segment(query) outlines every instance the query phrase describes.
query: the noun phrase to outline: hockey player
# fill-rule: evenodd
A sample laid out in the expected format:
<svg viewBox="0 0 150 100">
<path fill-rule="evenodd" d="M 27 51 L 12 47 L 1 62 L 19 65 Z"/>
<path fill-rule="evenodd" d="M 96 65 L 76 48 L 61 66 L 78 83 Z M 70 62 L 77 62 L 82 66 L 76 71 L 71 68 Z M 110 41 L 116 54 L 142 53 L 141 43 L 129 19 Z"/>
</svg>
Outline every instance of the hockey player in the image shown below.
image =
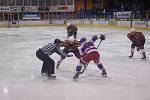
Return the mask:
<svg viewBox="0 0 150 100">
<path fill-rule="evenodd" d="M 67 23 L 67 37 L 68 39 L 71 35 L 72 36 L 75 38 L 73 39 L 77 39 L 77 30 L 78 30 L 77 26 L 74 25 L 70 23 Z"/>
<path fill-rule="evenodd" d="M 94 44 L 95 41 L 100 38 L 100 39 L 104 40 L 105 39 L 104 35 L 99 36 L 101 37 L 97 36 L 93 36 L 91 40 L 87 41 L 86 42 L 86 38 L 81 38 L 80 41 L 81 45 L 79 49 L 81 56 L 81 57 L 76 67 L 76 73 L 74 77 L 72 78 L 77 79 L 81 71 L 83 65 L 84 67 L 87 66 L 90 61 L 94 61 L 94 62 L 97 66 L 102 72 L 101 75 L 105 77 L 107 76 L 106 70 L 104 68 L 101 62 L 100 61 L 100 55 L 97 49 Z"/>
<path fill-rule="evenodd" d="M 48 78 L 56 78 L 55 74 L 54 76 L 55 72 L 55 62 L 51 57 L 50 59 L 50 55 L 51 55 L 55 52 L 60 55 L 63 60 L 64 58 L 68 55 L 64 53 L 60 50 L 61 40 L 57 39 L 56 40 L 55 38 L 54 43 L 49 43 L 38 50 L 36 51 L 36 55 L 42 62 L 43 60 L 43 65 L 41 71 L 41 75 L 47 75 Z"/>
<path fill-rule="evenodd" d="M 80 42 L 76 40 L 75 40 L 71 37 L 66 40 L 62 42 L 61 47 L 64 47 L 63 52 L 65 52 L 67 54 L 71 52 L 75 54 L 73 55 L 77 56 L 75 57 L 79 59 L 80 58 L 80 54 L 78 48 L 80 46 Z M 57 63 L 56 67 L 58 70 L 60 63 L 61 63 L 63 59 L 61 58 Z"/>
<path fill-rule="evenodd" d="M 136 29 L 132 28 L 130 32 L 130 33 L 127 34 L 127 37 L 132 41 L 131 48 L 131 56 L 130 54 L 129 58 L 133 58 L 135 46 L 136 47 L 138 52 L 139 50 L 142 56 L 141 60 L 142 59 L 146 59 L 146 54 L 144 48 L 145 41 L 145 37 L 142 32 L 138 32 L 134 30 Z"/>
</svg>

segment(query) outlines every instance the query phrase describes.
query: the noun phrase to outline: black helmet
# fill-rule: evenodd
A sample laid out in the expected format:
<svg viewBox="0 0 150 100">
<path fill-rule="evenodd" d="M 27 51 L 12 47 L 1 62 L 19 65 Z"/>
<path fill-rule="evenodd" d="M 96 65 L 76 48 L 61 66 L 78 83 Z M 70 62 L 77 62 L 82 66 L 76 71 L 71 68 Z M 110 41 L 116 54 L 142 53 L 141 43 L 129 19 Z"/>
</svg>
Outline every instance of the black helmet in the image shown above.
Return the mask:
<svg viewBox="0 0 150 100">
<path fill-rule="evenodd" d="M 56 39 L 55 38 L 54 43 L 57 44 L 61 43 L 61 40 L 60 39 Z"/>
<path fill-rule="evenodd" d="M 92 36 L 92 39 L 94 43 L 97 39 L 97 36 L 93 35 L 95 36 Z"/>
<path fill-rule="evenodd" d="M 81 44 L 87 40 L 84 36 L 83 38 L 80 39 L 80 44 Z"/>
</svg>

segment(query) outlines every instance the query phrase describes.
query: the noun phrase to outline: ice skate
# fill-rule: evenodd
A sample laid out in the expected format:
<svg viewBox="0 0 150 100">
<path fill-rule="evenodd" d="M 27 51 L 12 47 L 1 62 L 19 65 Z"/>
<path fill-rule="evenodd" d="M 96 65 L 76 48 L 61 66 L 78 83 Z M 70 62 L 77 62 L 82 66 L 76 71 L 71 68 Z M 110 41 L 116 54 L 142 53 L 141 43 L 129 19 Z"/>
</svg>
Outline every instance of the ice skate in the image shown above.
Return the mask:
<svg viewBox="0 0 150 100">
<path fill-rule="evenodd" d="M 144 51 L 142 54 L 142 58 L 140 59 L 145 60 L 146 60 L 146 55 Z"/>
<path fill-rule="evenodd" d="M 41 72 L 41 76 L 47 76 L 47 73 L 45 72 Z"/>
<path fill-rule="evenodd" d="M 49 73 L 45 70 L 41 70 L 41 76 L 47 76 L 47 73 Z"/>
<path fill-rule="evenodd" d="M 74 80 L 78 79 L 79 75 L 79 73 L 76 73 L 74 77 L 73 78 Z"/>
<path fill-rule="evenodd" d="M 146 60 L 146 56 L 144 56 L 140 59 L 142 60 Z"/>
<path fill-rule="evenodd" d="M 107 74 L 105 69 L 104 68 L 101 74 L 103 77 L 107 77 Z"/>
<path fill-rule="evenodd" d="M 134 49 L 132 47 L 131 49 L 131 56 L 130 54 L 129 59 L 133 58 L 134 53 Z"/>
<path fill-rule="evenodd" d="M 56 79 L 56 76 L 51 74 L 48 74 L 47 77 L 49 79 Z"/>
<path fill-rule="evenodd" d="M 131 55 L 130 54 L 129 59 L 133 58 L 133 55 Z"/>
</svg>

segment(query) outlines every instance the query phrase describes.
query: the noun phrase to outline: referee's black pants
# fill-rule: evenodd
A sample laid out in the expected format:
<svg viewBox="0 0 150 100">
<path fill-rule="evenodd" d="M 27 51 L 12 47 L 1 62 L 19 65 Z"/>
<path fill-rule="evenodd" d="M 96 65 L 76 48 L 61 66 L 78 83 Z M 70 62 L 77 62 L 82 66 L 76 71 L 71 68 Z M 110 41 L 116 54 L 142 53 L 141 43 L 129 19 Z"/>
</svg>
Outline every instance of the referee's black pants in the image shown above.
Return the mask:
<svg viewBox="0 0 150 100">
<path fill-rule="evenodd" d="M 55 67 L 55 61 L 52 59 L 47 55 L 40 49 L 36 51 L 36 55 L 42 62 L 43 60 L 42 70 L 41 68 L 41 73 L 54 74 L 55 72 L 54 73 Z"/>
</svg>

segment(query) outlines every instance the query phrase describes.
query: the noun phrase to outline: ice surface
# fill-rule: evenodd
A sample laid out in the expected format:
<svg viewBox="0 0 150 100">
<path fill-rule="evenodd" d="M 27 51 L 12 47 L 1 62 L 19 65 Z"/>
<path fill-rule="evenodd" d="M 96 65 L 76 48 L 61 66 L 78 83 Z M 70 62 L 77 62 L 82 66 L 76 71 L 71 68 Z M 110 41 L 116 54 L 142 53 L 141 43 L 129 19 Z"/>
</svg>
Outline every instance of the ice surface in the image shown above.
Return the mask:
<svg viewBox="0 0 150 100">
<path fill-rule="evenodd" d="M 141 30 L 146 36 L 146 41 L 145 48 L 147 56 L 147 61 L 141 61 L 141 57 L 140 53 L 136 51 L 133 59 L 128 59 L 130 52 L 130 47 L 131 43 L 126 36 L 130 29 L 117 29 L 95 28 L 79 28 L 78 34 L 78 38 L 85 37 L 90 38 L 94 34 L 101 33 L 106 35 L 106 40 L 102 42 L 99 48 L 101 55 L 101 61 L 104 65 L 108 73 L 108 78 L 101 77 L 99 69 L 91 62 L 87 68 L 84 74 L 80 76 L 78 81 L 73 81 L 72 78 L 75 72 L 75 66 L 78 61 L 75 57 L 71 57 L 66 59 L 61 64 L 59 70 L 56 70 L 57 80 L 47 80 L 43 77 L 41 77 L 40 72 L 42 64 L 40 60 L 36 58 L 35 53 L 37 49 L 43 46 L 49 42 L 53 42 L 54 38 L 59 38 L 64 40 L 66 37 L 66 31 L 64 27 L 39 27 L 35 28 L 1 28 L 0 31 L 0 87 L 0 100 L 150 100 L 150 37 L 150 30 L 145 31 Z M 52 57 L 57 62 L 60 58 L 57 54 L 53 54 Z M 96 46 L 98 43 L 96 41 Z"/>
</svg>

